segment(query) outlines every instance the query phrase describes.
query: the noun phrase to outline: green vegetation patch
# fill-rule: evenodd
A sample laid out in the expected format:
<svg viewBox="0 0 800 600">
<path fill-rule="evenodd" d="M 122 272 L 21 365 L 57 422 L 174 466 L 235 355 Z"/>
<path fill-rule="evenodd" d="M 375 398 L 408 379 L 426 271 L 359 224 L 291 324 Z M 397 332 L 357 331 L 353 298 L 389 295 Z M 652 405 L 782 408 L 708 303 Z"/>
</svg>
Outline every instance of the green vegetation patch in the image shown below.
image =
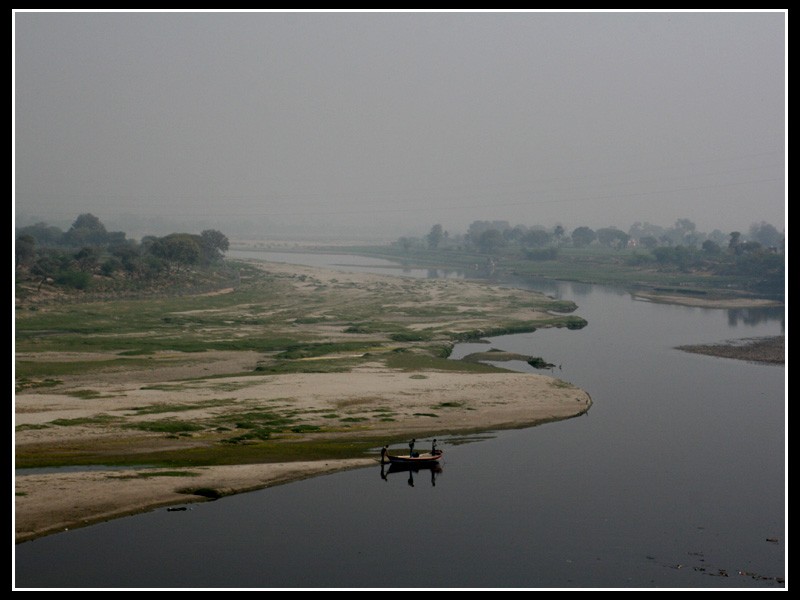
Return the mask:
<svg viewBox="0 0 800 600">
<path fill-rule="evenodd" d="M 335 343 L 321 343 L 291 344 L 286 347 L 285 351 L 279 353 L 275 356 L 280 359 L 297 359 L 318 357 L 332 354 L 345 352 L 350 353 L 362 353 L 381 345 L 379 342 L 372 343 L 356 342 L 339 342 Z"/>
<path fill-rule="evenodd" d="M 450 333 L 449 336 L 455 342 L 473 342 L 484 338 L 523 333 L 531 333 L 542 327 L 565 327 L 569 329 L 579 329 L 585 327 L 587 323 L 587 320 L 574 316 L 550 316 L 530 321 L 521 321 L 511 322 L 505 325 L 498 326 L 461 332 Z"/>
<path fill-rule="evenodd" d="M 261 381 L 231 381 L 229 382 L 217 382 L 208 384 L 206 388 L 218 391 L 236 391 L 253 386 L 260 385 Z"/>
<path fill-rule="evenodd" d="M 114 397 L 110 395 L 104 395 L 97 391 L 88 389 L 84 389 L 82 390 L 75 390 L 67 391 L 63 392 L 65 395 L 78 398 L 85 399 L 92 399 Z"/>
<path fill-rule="evenodd" d="M 531 366 L 538 369 L 552 369 L 555 365 L 546 361 L 540 357 L 532 357 L 526 362 Z"/>
<path fill-rule="evenodd" d="M 213 488 L 197 488 L 195 489 L 189 489 L 179 490 L 178 489 L 179 493 L 184 493 L 190 495 L 194 495 L 204 497 L 209 499 L 214 500 L 224 497 L 226 493 L 220 490 Z"/>
<path fill-rule="evenodd" d="M 22 424 L 15 427 L 15 431 L 39 430 L 48 428 L 51 426 L 44 424 Z"/>
<path fill-rule="evenodd" d="M 108 476 L 112 479 L 146 479 L 160 477 L 195 477 L 200 475 L 200 473 L 188 471 L 159 471 L 155 472 L 139 472 L 134 474 L 116 475 Z"/>
<path fill-rule="evenodd" d="M 254 427 L 245 433 L 236 436 L 223 439 L 221 443 L 228 444 L 240 444 L 255 441 L 265 441 L 270 439 L 275 431 L 269 427 Z"/>
<path fill-rule="evenodd" d="M 49 378 L 41 379 L 33 379 L 24 376 L 22 377 L 17 377 L 15 388 L 16 392 L 19 392 L 27 390 L 52 388 L 61 384 L 63 380 Z"/>
<path fill-rule="evenodd" d="M 385 322 L 381 321 L 371 321 L 369 322 L 361 322 L 348 325 L 343 331 L 344 333 L 357 334 L 369 334 L 384 333 L 388 330 L 391 330 L 393 327 Z"/>
<path fill-rule="evenodd" d="M 127 428 L 150 432 L 161 433 L 171 433 L 169 434 L 191 432 L 204 430 L 206 427 L 196 423 L 174 420 L 164 420 L 160 421 L 156 421 L 126 424 L 122 426 Z"/>
<path fill-rule="evenodd" d="M 176 383 L 178 384 L 171 383 L 159 384 L 143 386 L 139 389 L 144 390 L 148 390 L 172 392 L 182 391 L 195 388 L 197 385 L 189 382 Z"/>
<path fill-rule="evenodd" d="M 68 426 L 98 425 L 107 424 L 119 421 L 119 418 L 108 415 L 98 415 L 93 417 L 86 417 L 70 419 L 57 419 L 50 422 L 53 425 L 70 427 Z"/>
<path fill-rule="evenodd" d="M 489 351 L 472 353 L 462 358 L 463 361 L 472 362 L 486 361 L 493 362 L 518 361 L 523 361 L 527 362 L 534 359 L 530 356 L 511 352 L 507 352 L 495 349 L 490 349 Z"/>
<path fill-rule="evenodd" d="M 432 408 L 438 409 L 445 408 L 460 408 L 464 407 L 465 403 L 463 402 L 449 401 L 451 402 L 444 402 L 433 406 Z"/>
<path fill-rule="evenodd" d="M 302 424 L 293 427 L 289 430 L 294 433 L 303 433 L 318 432 L 323 430 L 321 426 L 306 424 Z"/>
<path fill-rule="evenodd" d="M 268 426 L 275 428 L 284 428 L 297 422 L 297 419 L 286 415 L 267 411 L 247 411 L 224 415 L 218 419 L 223 422 L 234 423 L 237 428 L 242 429 L 247 428 L 254 429 L 259 427 Z"/>
<path fill-rule="evenodd" d="M 390 334 L 390 339 L 397 342 L 415 342 L 428 341 L 433 338 L 433 333 L 428 330 L 417 331 L 411 330 L 402 331 Z"/>
<path fill-rule="evenodd" d="M 332 359 L 330 360 L 279 360 L 262 363 L 256 366 L 253 374 L 278 374 L 301 373 L 339 373 L 348 371 L 358 362 L 353 359 Z"/>
<path fill-rule="evenodd" d="M 237 402 L 231 399 L 215 399 L 189 404 L 155 404 L 142 407 L 133 407 L 129 409 L 137 415 L 157 414 L 195 410 L 219 406 L 226 406 Z"/>
<path fill-rule="evenodd" d="M 571 389 L 576 387 L 573 384 L 559 379 L 554 380 L 549 383 L 552 387 L 564 389 Z"/>
<path fill-rule="evenodd" d="M 40 378 L 50 381 L 56 381 L 55 378 L 60 376 L 79 375 L 97 371 L 120 370 L 135 367 L 152 366 L 152 363 L 145 360 L 113 358 L 108 360 L 58 361 L 31 361 L 21 360 L 16 362 L 16 375 L 23 380 L 32 380 Z"/>
<path fill-rule="evenodd" d="M 298 324 L 314 324 L 327 322 L 331 320 L 329 317 L 323 316 L 316 317 L 300 317 L 296 318 L 294 322 Z"/>
<path fill-rule="evenodd" d="M 387 367 L 406 371 L 436 370 L 441 371 L 455 371 L 481 373 L 500 372 L 507 372 L 507 370 L 486 364 L 447 359 L 416 352 L 398 352 L 387 355 L 386 360 Z"/>
</svg>

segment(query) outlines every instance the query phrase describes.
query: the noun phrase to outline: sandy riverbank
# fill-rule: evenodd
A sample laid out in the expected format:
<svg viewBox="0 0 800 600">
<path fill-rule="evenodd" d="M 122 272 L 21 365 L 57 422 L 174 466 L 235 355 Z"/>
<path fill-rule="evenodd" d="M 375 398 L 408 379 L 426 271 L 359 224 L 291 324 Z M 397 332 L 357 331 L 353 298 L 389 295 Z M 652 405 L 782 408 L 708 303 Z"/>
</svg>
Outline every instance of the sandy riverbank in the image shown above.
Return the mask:
<svg viewBox="0 0 800 600">
<path fill-rule="evenodd" d="M 592 402 L 586 392 L 543 375 L 508 373 L 476 374 L 429 372 L 411 374 L 391 371 L 376 364 L 348 374 L 297 374 L 246 378 L 244 388 L 225 394 L 226 404 L 203 403 L 220 395 L 212 380 L 196 382 L 192 389 L 171 392 L 114 385 L 107 398 L 93 402 L 90 410 L 82 400 L 64 395 L 26 394 L 17 398 L 17 425 L 33 426 L 58 419 L 75 419 L 99 411 L 110 417 L 130 415 L 131 408 L 172 403 L 195 403 L 202 406 L 183 419 L 202 420 L 245 405 L 252 407 L 283 405 L 301 413 L 323 415 L 336 411 L 350 413 L 354 427 L 337 435 L 396 438 L 400 435 L 419 438 L 474 431 L 521 427 L 580 415 L 588 410 Z M 374 458 L 361 457 L 352 459 L 169 469 L 116 470 L 20 475 L 16 477 L 15 533 L 17 541 L 159 507 L 208 499 L 196 490 L 221 496 L 261 488 L 324 473 L 374 464 Z M 44 444 L 67 448 L 76 441 L 90 439 L 100 447 L 113 443 L 118 431 L 88 425 L 24 430 L 17 432 L 17 447 Z M 126 436 L 132 453 L 165 447 L 171 442 L 162 435 Z M 373 418 L 386 406 L 394 407 L 392 421 Z"/>
<path fill-rule="evenodd" d="M 679 346 L 678 349 L 689 352 L 708 355 L 723 358 L 729 358 L 754 362 L 777 364 L 785 364 L 785 336 L 773 336 L 760 338 L 745 338 L 722 343 Z"/>
<path fill-rule="evenodd" d="M 389 368 L 384 357 L 402 347 L 413 353 L 420 348 L 389 340 L 384 351 L 360 356 L 346 372 L 259 373 L 255 367 L 266 359 L 264 353 L 249 351 L 152 354 L 152 367 L 128 366 L 98 372 L 79 370 L 61 378 L 55 389 L 24 388 L 15 395 L 15 445 L 17 456 L 86 455 L 96 457 L 205 450 L 242 431 L 239 420 L 261 418 L 293 420 L 301 425 L 270 438 L 270 443 L 288 445 L 313 438 L 339 441 L 425 439 L 475 432 L 524 427 L 579 416 L 591 408 L 589 393 L 552 377 L 533 373 L 457 371 L 425 368 Z M 19 474 L 15 478 L 15 537 L 18 542 L 120 516 L 276 485 L 329 472 L 373 465 L 376 457 L 363 455 L 363 445 L 351 458 L 270 462 L 242 460 L 251 464 L 189 467 Z M 443 324 L 456 331 L 490 327 L 508 318 L 537 319 L 548 315 L 525 304 L 536 299 L 529 293 L 458 281 L 416 281 L 366 274 L 348 274 L 288 265 L 270 265 L 267 271 L 285 287 L 275 299 L 260 298 L 259 309 L 266 319 L 291 298 L 294 311 L 299 302 L 313 301 L 315 309 L 330 316 L 325 319 L 271 321 L 274 334 L 332 341 L 359 338 L 336 322 L 337 311 L 375 300 L 381 319 L 399 319 L 410 331 Z M 108 355 L 84 353 L 17 353 L 17 361 L 69 362 L 104 361 Z M 145 427 L 167 421 L 181 421 L 187 428 L 171 435 Z M 258 441 L 237 441 L 231 452 L 246 451 Z M 219 328 L 217 336 L 236 335 L 238 326 L 232 317 L 230 333 Z M 448 309 L 446 322 L 430 312 Z M 328 361 L 342 356 L 323 356 L 308 360 Z M 231 315 L 245 310 L 240 306 L 230 306 Z M 221 309 L 216 306 L 207 315 L 218 315 Z"/>
<path fill-rule="evenodd" d="M 759 298 L 730 298 L 695 296 L 671 294 L 663 292 L 651 292 L 637 291 L 632 295 L 637 300 L 702 308 L 729 309 L 763 308 L 784 306 L 782 302 Z"/>
</svg>

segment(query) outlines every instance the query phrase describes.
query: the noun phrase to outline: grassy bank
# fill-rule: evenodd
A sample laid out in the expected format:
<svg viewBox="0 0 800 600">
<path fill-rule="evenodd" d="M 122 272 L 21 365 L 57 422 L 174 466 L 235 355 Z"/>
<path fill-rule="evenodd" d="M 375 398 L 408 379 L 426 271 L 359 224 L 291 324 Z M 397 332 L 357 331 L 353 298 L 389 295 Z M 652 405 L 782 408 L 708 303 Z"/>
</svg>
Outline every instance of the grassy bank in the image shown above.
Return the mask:
<svg viewBox="0 0 800 600">
<path fill-rule="evenodd" d="M 17 400 L 30 398 L 26 419 L 17 418 L 16 467 L 83 465 L 149 465 L 176 467 L 352 457 L 388 441 L 385 433 L 378 440 L 369 429 L 411 419 L 416 430 L 436 432 L 442 411 L 459 410 L 456 406 L 423 405 L 411 413 L 381 403 L 375 395 L 323 409 L 296 406 L 291 398 L 269 400 L 248 394 L 248 387 L 286 376 L 348 374 L 367 368 L 424 381 L 427 372 L 475 374 L 505 371 L 479 362 L 448 360 L 451 347 L 459 341 L 547 327 L 581 328 L 586 322 L 571 314 L 576 305 L 531 292 L 455 280 L 434 280 L 327 273 L 301 267 L 239 263 L 239 287 L 201 295 L 89 301 L 76 296 L 49 303 L 17 303 L 15 326 L 15 385 Z M 50 406 L 59 403 L 65 407 L 52 419 L 45 418 Z"/>
</svg>

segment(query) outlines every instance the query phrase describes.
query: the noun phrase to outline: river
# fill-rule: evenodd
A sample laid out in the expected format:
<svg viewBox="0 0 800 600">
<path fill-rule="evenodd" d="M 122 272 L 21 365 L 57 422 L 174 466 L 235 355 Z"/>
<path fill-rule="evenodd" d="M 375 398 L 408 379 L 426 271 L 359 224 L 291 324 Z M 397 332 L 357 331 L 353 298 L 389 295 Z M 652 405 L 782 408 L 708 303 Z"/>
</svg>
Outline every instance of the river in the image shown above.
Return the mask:
<svg viewBox="0 0 800 600">
<path fill-rule="evenodd" d="M 488 344 L 460 344 L 452 358 L 491 347 L 541 357 L 557 366 L 546 372 L 589 391 L 594 402 L 587 415 L 538 427 L 439 440 L 446 456 L 439 471 L 387 472 L 378 466 L 329 475 L 187 507 L 185 511 L 158 510 L 45 537 L 15 546 L 16 586 L 23 588 L 581 588 L 783 588 L 786 574 L 786 367 L 684 353 L 674 346 L 784 334 L 784 310 L 727 310 L 692 308 L 637 301 L 625 292 L 599 286 L 547 281 L 515 282 L 573 302 L 589 324 L 581 330 L 552 329 L 491 339 Z M 387 272 L 392 263 L 357 257 L 271 254 L 263 258 L 338 268 Z M 458 276 L 421 270 L 405 270 L 407 276 Z M 527 363 L 501 363 L 507 368 L 535 372 Z"/>
</svg>

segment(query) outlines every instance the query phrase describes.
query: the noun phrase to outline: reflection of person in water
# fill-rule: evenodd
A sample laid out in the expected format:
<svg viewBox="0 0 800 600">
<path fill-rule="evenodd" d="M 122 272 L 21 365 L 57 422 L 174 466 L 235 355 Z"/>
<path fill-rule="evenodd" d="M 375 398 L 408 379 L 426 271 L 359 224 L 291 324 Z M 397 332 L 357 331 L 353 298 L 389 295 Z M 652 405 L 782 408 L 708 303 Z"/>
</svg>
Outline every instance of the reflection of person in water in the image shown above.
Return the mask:
<svg viewBox="0 0 800 600">
<path fill-rule="evenodd" d="M 413 470 L 411 469 L 409 469 L 409 474 L 408 485 L 412 487 L 414 487 L 413 474 Z"/>
<path fill-rule="evenodd" d="M 409 456 L 413 458 L 414 454 L 415 438 L 414 440 L 413 438 L 409 444 L 410 451 Z"/>
<path fill-rule="evenodd" d="M 385 471 L 384 465 L 382 462 L 381 467 L 381 472 L 380 474 L 382 479 L 386 481 L 388 481 L 388 477 Z"/>
</svg>

